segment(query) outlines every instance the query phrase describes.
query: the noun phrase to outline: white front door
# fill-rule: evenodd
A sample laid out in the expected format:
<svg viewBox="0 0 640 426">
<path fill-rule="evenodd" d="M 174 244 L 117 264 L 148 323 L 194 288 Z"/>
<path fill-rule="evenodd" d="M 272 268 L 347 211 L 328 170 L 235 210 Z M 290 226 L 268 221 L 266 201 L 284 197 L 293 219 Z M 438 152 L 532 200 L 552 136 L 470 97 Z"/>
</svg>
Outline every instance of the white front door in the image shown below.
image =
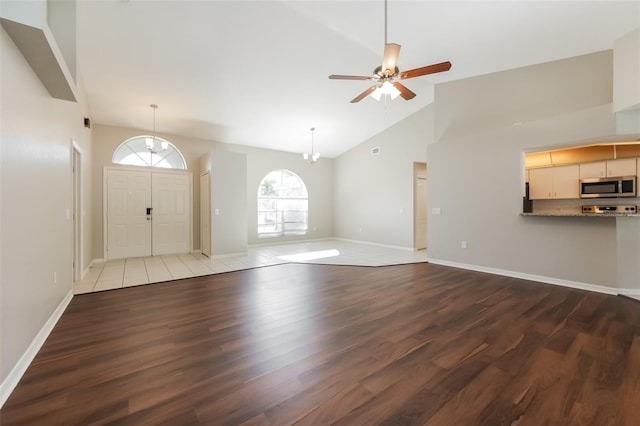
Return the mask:
<svg viewBox="0 0 640 426">
<path fill-rule="evenodd" d="M 184 253 L 190 251 L 191 217 L 191 196 L 190 174 L 152 172 L 152 254 L 157 255 L 175 253 Z"/>
<path fill-rule="evenodd" d="M 111 259 L 147 256 L 151 255 L 151 222 L 147 216 L 147 208 L 151 208 L 151 177 L 150 172 L 107 169 L 107 197 L 106 216 L 107 258 Z"/>
<path fill-rule="evenodd" d="M 105 168 L 105 207 L 106 211 L 105 218 L 106 259 L 114 259 L 189 252 L 191 248 L 191 173 L 186 172 L 159 172 L 147 170 L 129 170 L 118 168 Z"/>
</svg>

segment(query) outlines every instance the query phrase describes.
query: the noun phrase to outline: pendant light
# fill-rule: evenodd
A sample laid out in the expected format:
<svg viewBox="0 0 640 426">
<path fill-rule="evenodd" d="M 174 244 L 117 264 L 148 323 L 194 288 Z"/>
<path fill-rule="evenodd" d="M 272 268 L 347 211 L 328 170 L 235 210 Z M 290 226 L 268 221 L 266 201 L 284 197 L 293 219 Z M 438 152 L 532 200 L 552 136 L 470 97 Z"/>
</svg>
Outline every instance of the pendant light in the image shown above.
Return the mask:
<svg viewBox="0 0 640 426">
<path fill-rule="evenodd" d="M 145 144 L 147 149 L 152 153 L 157 153 L 156 146 L 156 111 L 158 108 L 158 104 L 151 104 L 150 106 L 153 110 L 153 131 L 151 139 L 150 137 L 145 138 Z M 167 151 L 169 143 L 167 141 L 161 140 L 160 143 L 161 152 Z"/>
<path fill-rule="evenodd" d="M 320 157 L 319 153 L 314 151 L 314 133 L 315 129 L 313 126 L 311 129 L 310 127 L 311 135 L 311 153 L 304 153 L 303 156 L 304 160 L 308 161 L 312 164 L 318 161 Z"/>
</svg>

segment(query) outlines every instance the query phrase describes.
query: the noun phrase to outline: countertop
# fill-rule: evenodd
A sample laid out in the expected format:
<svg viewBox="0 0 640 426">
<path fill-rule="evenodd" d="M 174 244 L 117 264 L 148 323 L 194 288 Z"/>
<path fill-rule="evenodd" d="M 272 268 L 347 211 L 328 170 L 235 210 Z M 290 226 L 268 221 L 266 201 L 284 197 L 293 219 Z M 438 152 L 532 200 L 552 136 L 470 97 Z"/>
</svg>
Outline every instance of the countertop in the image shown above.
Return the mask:
<svg viewBox="0 0 640 426">
<path fill-rule="evenodd" d="M 519 213 L 523 216 L 531 216 L 554 217 L 640 217 L 640 213 L 635 213 L 631 214 L 625 213 L 590 213 L 568 212 L 542 212 L 538 213 Z"/>
</svg>

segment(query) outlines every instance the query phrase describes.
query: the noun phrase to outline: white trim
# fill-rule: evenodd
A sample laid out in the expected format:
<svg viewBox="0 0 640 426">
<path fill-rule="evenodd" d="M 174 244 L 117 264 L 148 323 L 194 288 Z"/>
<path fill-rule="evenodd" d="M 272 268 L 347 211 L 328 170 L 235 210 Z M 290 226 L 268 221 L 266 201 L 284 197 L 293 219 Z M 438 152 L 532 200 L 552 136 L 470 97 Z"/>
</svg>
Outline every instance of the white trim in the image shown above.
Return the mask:
<svg viewBox="0 0 640 426">
<path fill-rule="evenodd" d="M 637 300 L 639 300 L 640 302 L 640 295 L 633 295 L 621 293 L 622 297 L 623 296 Z"/>
<path fill-rule="evenodd" d="M 619 289 L 618 290 L 618 294 L 638 299 L 640 300 L 640 289 L 633 289 L 621 288 Z"/>
<path fill-rule="evenodd" d="M 555 278 L 512 271 L 455 262 L 431 258 L 427 257 L 427 262 L 435 264 L 488 273 L 521 279 L 556 285 L 590 291 L 612 295 L 619 295 L 619 289 L 615 288 Z"/>
<path fill-rule="evenodd" d="M 84 279 L 88 273 L 91 268 L 97 263 L 102 263 L 106 262 L 105 259 L 101 258 L 95 258 L 97 259 L 93 259 L 87 267 L 88 268 L 85 268 L 83 272 L 82 279 Z"/>
<path fill-rule="evenodd" d="M 301 244 L 321 241 L 332 240 L 337 239 L 332 237 L 325 237 L 327 238 L 307 239 L 292 240 L 282 241 L 275 241 L 270 243 L 256 244 L 249 244 L 248 247 L 253 248 L 273 246 L 282 245 Z"/>
<path fill-rule="evenodd" d="M 0 385 L 0 408 L 2 407 L 23 376 L 29 366 L 41 348 L 56 324 L 73 298 L 73 291 L 71 290 L 66 295 L 36 336 L 22 356 Z"/>
<path fill-rule="evenodd" d="M 370 245 L 388 248 L 409 251 L 415 251 L 413 247 L 398 246 L 372 242 L 356 240 L 340 238 L 333 238 L 340 241 Z"/>
<path fill-rule="evenodd" d="M 209 258 L 212 259 L 219 259 L 232 257 L 239 256 L 245 256 L 249 253 L 245 252 L 236 252 L 238 253 L 233 253 L 217 255 L 213 255 Z"/>
<path fill-rule="evenodd" d="M 87 270 L 81 270 L 84 260 L 84 197 L 83 160 L 84 154 L 82 148 L 72 137 L 71 142 L 71 187 L 73 192 L 71 209 L 72 219 L 72 269 L 71 273 L 74 281 L 77 279 L 82 280 Z M 75 153 L 77 153 L 79 158 L 79 169 L 74 172 L 75 164 Z M 78 182 L 78 186 L 76 189 L 76 178 Z M 80 272 L 80 277 L 75 276 Z"/>
</svg>

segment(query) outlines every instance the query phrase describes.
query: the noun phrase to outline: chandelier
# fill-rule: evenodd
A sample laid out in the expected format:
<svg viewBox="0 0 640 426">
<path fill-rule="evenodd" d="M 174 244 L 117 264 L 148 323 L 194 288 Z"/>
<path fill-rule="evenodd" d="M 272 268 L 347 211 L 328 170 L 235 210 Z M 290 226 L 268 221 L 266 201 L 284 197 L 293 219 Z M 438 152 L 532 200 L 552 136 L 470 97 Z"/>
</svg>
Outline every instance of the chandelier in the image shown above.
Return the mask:
<svg viewBox="0 0 640 426">
<path fill-rule="evenodd" d="M 303 156 L 304 160 L 308 161 L 312 164 L 318 161 L 320 157 L 319 153 L 314 151 L 314 132 L 315 128 L 313 126 L 311 129 L 310 127 L 311 135 L 311 153 L 304 153 Z"/>
</svg>

